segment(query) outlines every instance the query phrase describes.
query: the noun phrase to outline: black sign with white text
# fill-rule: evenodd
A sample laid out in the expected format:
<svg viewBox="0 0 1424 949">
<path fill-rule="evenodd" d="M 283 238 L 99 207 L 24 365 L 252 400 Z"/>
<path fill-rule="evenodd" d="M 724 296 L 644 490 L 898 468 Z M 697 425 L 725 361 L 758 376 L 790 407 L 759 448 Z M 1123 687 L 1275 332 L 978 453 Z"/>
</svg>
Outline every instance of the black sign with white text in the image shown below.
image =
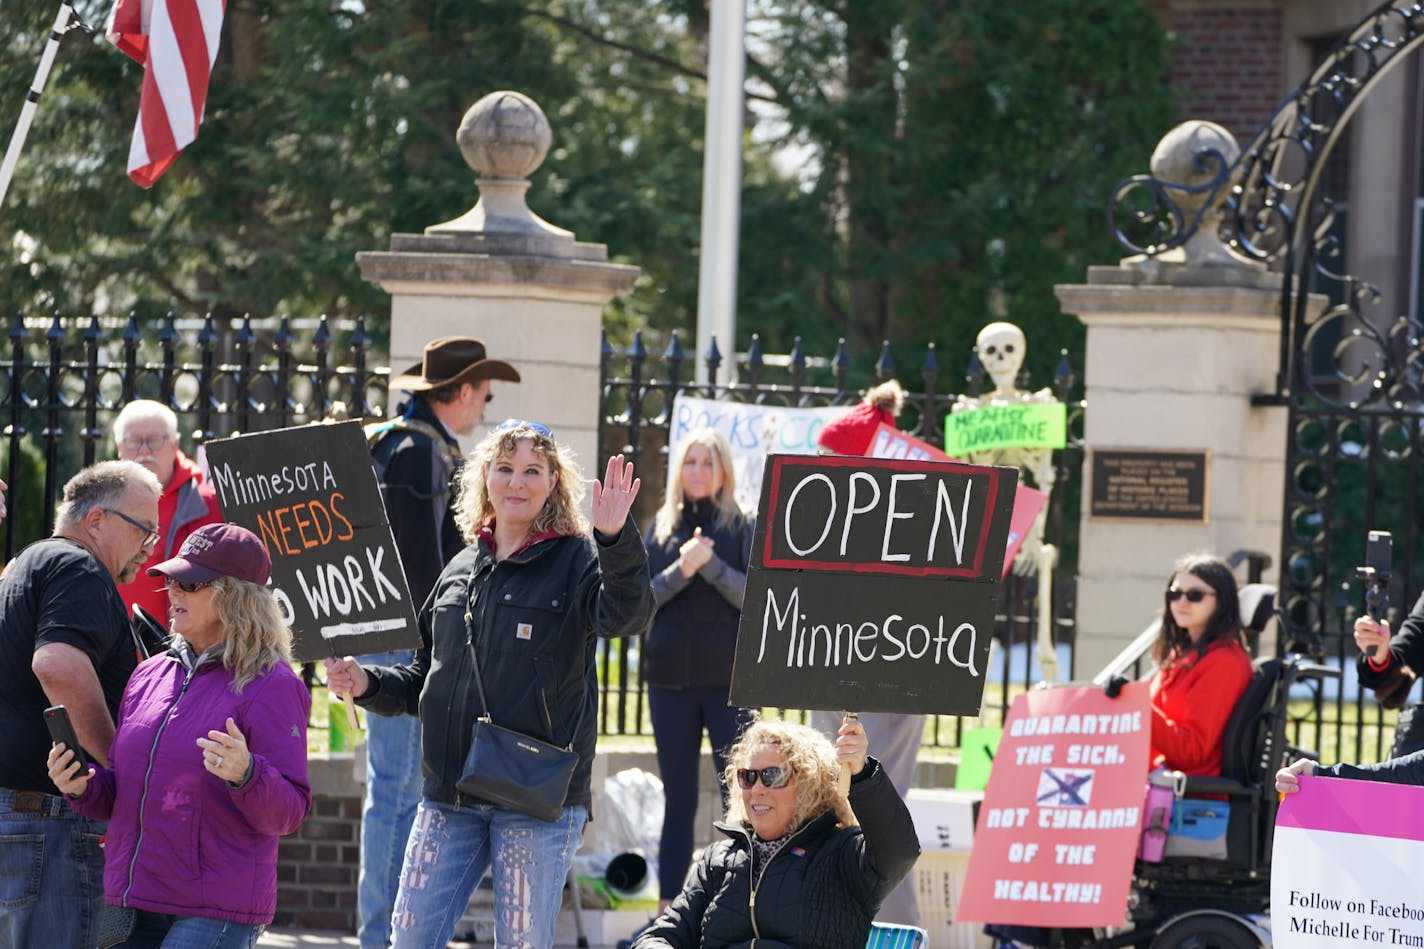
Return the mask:
<svg viewBox="0 0 1424 949">
<path fill-rule="evenodd" d="M 205 446 L 209 467 L 224 519 L 250 529 L 262 539 L 272 559 L 272 588 L 294 635 L 294 657 L 309 662 L 333 655 L 358 655 L 419 646 L 414 608 L 381 499 L 362 426 L 353 421 L 302 426 L 214 441 Z"/>
<path fill-rule="evenodd" d="M 768 457 L 740 626 L 730 699 L 736 705 L 973 715 L 980 711 L 1006 541 L 1018 478 L 1017 469 L 929 461 L 775 455 Z"/>
</svg>

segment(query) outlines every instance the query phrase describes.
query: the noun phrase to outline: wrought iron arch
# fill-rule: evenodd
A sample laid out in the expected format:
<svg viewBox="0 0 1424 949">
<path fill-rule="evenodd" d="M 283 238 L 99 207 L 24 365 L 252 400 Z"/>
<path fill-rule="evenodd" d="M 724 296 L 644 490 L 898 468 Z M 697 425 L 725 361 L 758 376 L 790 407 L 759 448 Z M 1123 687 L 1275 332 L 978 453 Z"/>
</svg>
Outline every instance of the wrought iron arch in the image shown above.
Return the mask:
<svg viewBox="0 0 1424 949">
<path fill-rule="evenodd" d="M 1334 640 L 1342 662 L 1355 654 L 1347 632 L 1359 594 L 1349 591 L 1342 563 L 1361 561 L 1364 527 L 1393 527 L 1405 537 L 1391 587 L 1396 607 L 1410 605 L 1402 594 L 1419 590 L 1411 580 L 1416 564 L 1424 568 L 1424 498 L 1408 472 L 1424 454 L 1424 345 L 1420 326 L 1408 315 L 1394 319 L 1368 318 L 1365 308 L 1379 299 L 1378 289 L 1347 272 L 1343 254 L 1330 229 L 1336 211 L 1330 197 L 1319 193 L 1325 165 L 1360 105 L 1379 81 L 1424 44 L 1424 3 L 1395 0 L 1381 4 L 1335 44 L 1233 161 L 1220 151 L 1204 148 L 1192 157 L 1199 181 L 1190 185 L 1141 174 L 1120 182 L 1110 203 L 1109 223 L 1121 246 L 1150 258 L 1183 246 L 1206 221 L 1219 221 L 1218 237 L 1238 255 L 1280 272 L 1281 349 L 1275 391 L 1257 398 L 1258 404 L 1287 405 L 1289 417 L 1281 567 L 1288 645 L 1321 649 L 1328 638 Z M 1312 280 L 1336 286 L 1338 301 L 1310 319 Z M 1201 211 L 1185 212 L 1179 202 L 1193 208 L 1206 195 Z M 1330 371 L 1312 372 L 1312 359 Z M 1219 219 L 1207 214 L 1220 204 Z"/>
</svg>

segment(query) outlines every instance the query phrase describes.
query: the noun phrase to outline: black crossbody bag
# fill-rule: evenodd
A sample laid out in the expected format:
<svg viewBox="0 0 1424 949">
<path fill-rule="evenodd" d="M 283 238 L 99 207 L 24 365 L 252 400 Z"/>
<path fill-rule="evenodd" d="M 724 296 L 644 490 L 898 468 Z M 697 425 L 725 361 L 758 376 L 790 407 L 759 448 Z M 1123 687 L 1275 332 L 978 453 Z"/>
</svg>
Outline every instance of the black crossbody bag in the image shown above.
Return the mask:
<svg viewBox="0 0 1424 949">
<path fill-rule="evenodd" d="M 583 701 L 568 747 L 560 747 L 493 723 L 489 712 L 470 630 L 467 642 L 482 713 L 472 726 L 471 742 L 457 790 L 545 821 L 554 822 L 562 816 L 563 805 L 579 755 L 573 748 L 585 710 Z"/>
</svg>

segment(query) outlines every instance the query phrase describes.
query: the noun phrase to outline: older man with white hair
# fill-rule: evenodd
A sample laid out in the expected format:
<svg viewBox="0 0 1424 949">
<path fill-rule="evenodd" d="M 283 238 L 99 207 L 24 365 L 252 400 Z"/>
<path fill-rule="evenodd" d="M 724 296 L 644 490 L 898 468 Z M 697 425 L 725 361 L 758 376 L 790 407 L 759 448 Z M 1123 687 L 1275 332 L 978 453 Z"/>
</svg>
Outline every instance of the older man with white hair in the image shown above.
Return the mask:
<svg viewBox="0 0 1424 949">
<path fill-rule="evenodd" d="M 174 556 L 188 536 L 203 525 L 222 522 L 214 487 L 203 478 L 200 468 L 180 450 L 177 417 L 171 409 L 157 401 L 143 399 L 131 402 L 121 410 L 114 423 L 114 440 L 119 459 L 137 462 L 155 475 L 163 488 L 159 501 L 158 523 L 159 539 L 134 581 L 119 586 L 120 595 L 129 611 L 136 605 L 148 611 L 163 625 L 167 626 L 169 605 L 166 589 L 160 580 L 147 576 L 147 568 Z"/>
</svg>

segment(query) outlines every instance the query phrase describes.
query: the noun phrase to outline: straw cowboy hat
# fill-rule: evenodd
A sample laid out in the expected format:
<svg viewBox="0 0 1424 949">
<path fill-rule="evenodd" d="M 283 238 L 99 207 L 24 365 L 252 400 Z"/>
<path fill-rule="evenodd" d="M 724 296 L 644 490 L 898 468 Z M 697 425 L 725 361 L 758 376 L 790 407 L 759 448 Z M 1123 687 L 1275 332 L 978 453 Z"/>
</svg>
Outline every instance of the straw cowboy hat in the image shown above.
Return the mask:
<svg viewBox="0 0 1424 949">
<path fill-rule="evenodd" d="M 422 362 L 409 368 L 390 381 L 390 389 L 420 393 L 453 383 L 464 382 L 474 383 L 484 379 L 496 379 L 513 382 L 520 382 L 519 373 L 509 364 L 503 361 L 487 358 L 484 342 L 475 338 L 451 336 L 434 339 L 425 345 Z"/>
</svg>

